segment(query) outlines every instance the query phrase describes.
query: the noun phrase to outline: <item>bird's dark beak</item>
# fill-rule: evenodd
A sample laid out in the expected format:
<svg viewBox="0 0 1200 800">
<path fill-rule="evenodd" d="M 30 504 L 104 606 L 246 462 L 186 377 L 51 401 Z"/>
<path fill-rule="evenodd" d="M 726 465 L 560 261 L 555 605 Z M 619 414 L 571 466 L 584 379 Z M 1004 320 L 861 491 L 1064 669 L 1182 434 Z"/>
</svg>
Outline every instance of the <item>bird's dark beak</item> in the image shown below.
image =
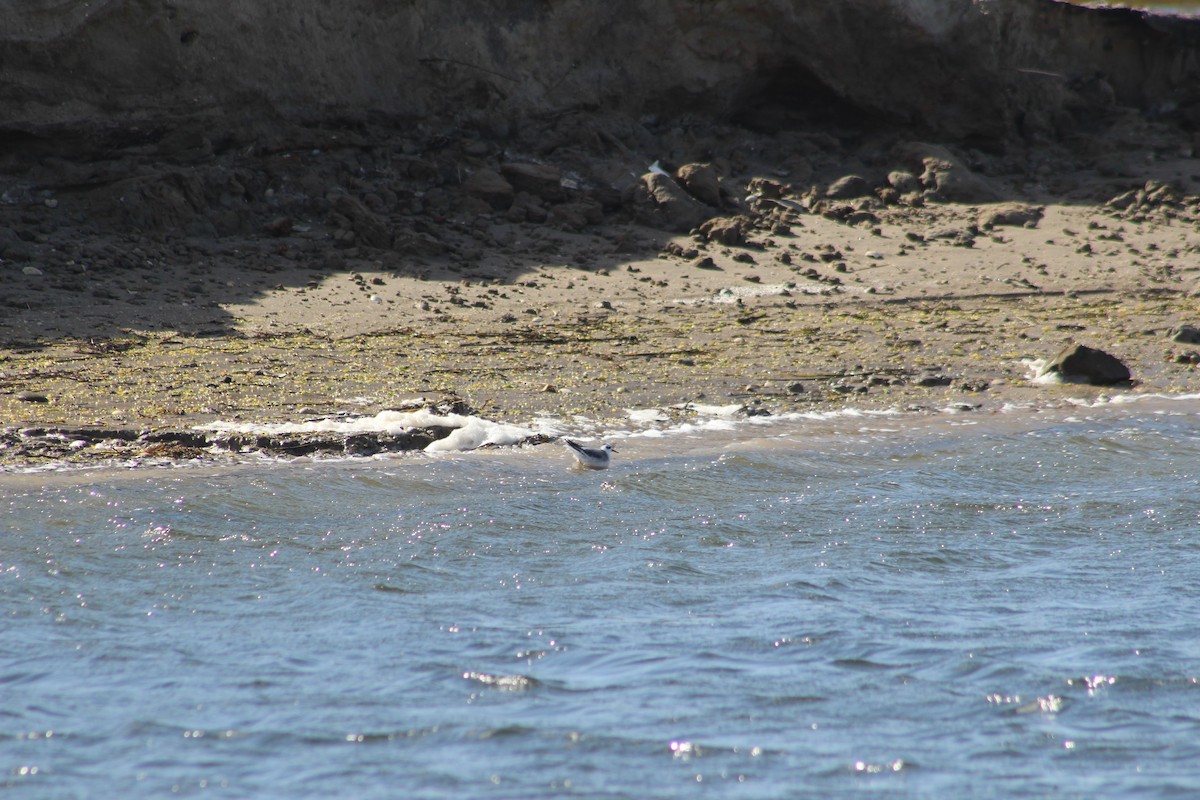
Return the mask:
<svg viewBox="0 0 1200 800">
<path fill-rule="evenodd" d="M 618 452 L 615 448 L 611 448 L 610 451 L 614 453 L 616 453 Z"/>
</svg>

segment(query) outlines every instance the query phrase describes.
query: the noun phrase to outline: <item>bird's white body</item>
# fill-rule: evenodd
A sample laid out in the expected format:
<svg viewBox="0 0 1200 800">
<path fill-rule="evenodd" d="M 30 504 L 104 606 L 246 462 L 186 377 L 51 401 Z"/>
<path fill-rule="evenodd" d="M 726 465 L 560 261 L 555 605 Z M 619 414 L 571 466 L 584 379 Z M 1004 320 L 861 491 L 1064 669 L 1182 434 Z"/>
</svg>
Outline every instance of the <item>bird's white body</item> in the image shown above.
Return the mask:
<svg viewBox="0 0 1200 800">
<path fill-rule="evenodd" d="M 581 466 L 591 469 L 607 469 L 610 463 L 610 454 L 616 452 L 611 445 L 606 443 L 600 448 L 589 448 L 567 439 L 563 439 L 571 449 L 573 454 Z"/>
</svg>

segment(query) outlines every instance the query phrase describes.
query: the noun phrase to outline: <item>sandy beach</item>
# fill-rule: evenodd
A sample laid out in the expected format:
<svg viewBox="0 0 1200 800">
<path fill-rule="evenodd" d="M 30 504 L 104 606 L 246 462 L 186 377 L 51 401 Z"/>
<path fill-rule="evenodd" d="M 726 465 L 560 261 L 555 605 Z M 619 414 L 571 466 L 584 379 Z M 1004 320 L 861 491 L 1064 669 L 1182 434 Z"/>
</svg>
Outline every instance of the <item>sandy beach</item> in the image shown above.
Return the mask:
<svg viewBox="0 0 1200 800">
<path fill-rule="evenodd" d="M 92 446 L 117 437 L 122 457 L 200 443 L 174 434 L 214 420 L 271 422 L 396 408 L 416 398 L 451 400 L 488 419 L 522 424 L 539 415 L 617 423 L 638 408 L 738 404 L 751 414 L 838 407 L 994 410 L 1007 403 L 1051 404 L 1121 392 L 1196 392 L 1200 350 L 1178 331 L 1200 321 L 1200 181 L 1184 135 L 1145 127 L 1132 126 L 1081 157 L 1061 145 L 1012 157 L 921 143 L 730 132 L 687 146 L 659 139 L 668 160 L 628 151 L 604 158 L 573 151 L 557 159 L 511 156 L 498 143 L 466 139 L 397 162 L 396 155 L 421 149 L 386 130 L 338 147 L 338 133 L 323 133 L 325 147 L 212 157 L 205 167 L 160 166 L 147 182 L 80 190 L 30 188 L 2 210 L 10 231 L 2 247 L 8 292 L 0 317 L 0 464 L 112 459 L 114 450 Z M 1127 365 L 1133 380 L 1116 386 L 1046 385 L 1031 381 L 1030 361 L 1049 360 L 1073 342 L 1104 351 Z M 184 201 L 160 190 L 190 175 L 202 184 L 217 170 L 240 177 L 243 195 L 216 207 Z M 454 182 L 440 178 L 449 164 L 459 171 Z"/>
</svg>

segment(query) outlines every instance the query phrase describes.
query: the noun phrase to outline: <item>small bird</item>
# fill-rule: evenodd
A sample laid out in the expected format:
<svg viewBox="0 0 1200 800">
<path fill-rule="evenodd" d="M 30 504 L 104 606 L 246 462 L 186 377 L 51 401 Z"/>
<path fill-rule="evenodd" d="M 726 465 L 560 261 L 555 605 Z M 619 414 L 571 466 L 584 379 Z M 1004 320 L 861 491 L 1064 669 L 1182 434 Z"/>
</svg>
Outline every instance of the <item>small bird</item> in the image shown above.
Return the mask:
<svg viewBox="0 0 1200 800">
<path fill-rule="evenodd" d="M 568 439 L 563 439 L 572 450 L 574 455 L 581 466 L 591 469 L 607 469 L 610 463 L 610 454 L 617 452 L 610 444 L 606 443 L 600 448 L 588 448 Z"/>
</svg>

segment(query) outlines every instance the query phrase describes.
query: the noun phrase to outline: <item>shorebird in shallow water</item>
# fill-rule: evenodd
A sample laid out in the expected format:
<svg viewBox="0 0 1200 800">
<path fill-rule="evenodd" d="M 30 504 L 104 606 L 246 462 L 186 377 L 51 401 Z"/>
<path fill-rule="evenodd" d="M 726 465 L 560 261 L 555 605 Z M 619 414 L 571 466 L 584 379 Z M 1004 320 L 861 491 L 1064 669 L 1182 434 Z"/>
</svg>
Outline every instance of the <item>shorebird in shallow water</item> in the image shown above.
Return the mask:
<svg viewBox="0 0 1200 800">
<path fill-rule="evenodd" d="M 588 448 L 568 439 L 563 439 L 571 449 L 574 455 L 581 466 L 592 469 L 607 469 L 610 463 L 610 454 L 616 452 L 611 444 L 606 443 L 600 448 Z"/>
</svg>

